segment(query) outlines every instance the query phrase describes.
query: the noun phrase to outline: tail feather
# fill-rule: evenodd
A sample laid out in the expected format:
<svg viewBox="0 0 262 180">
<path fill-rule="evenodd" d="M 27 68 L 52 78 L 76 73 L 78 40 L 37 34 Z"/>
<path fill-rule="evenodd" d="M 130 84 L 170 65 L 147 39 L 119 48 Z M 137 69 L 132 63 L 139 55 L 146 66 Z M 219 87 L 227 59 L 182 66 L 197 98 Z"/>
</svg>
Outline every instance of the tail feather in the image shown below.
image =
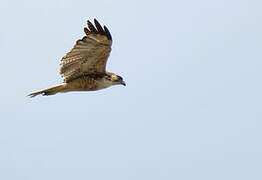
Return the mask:
<svg viewBox="0 0 262 180">
<path fill-rule="evenodd" d="M 44 96 L 51 95 L 53 95 L 59 92 L 63 92 L 63 91 L 65 88 L 65 84 L 61 84 L 57 85 L 53 87 L 46 89 L 40 91 L 34 92 L 28 95 L 27 96 L 31 98 L 41 94 Z"/>
</svg>

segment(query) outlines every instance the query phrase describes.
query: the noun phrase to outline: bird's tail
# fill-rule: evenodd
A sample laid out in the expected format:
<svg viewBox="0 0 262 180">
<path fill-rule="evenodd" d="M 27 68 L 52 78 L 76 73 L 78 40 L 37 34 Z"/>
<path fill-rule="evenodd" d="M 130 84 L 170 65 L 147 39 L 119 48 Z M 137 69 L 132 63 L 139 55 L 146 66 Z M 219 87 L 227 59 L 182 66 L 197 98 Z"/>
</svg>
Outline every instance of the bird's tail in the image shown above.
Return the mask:
<svg viewBox="0 0 262 180">
<path fill-rule="evenodd" d="M 40 94 L 44 95 L 42 96 L 53 95 L 59 92 L 64 92 L 66 86 L 64 85 L 66 84 L 60 84 L 58 85 L 57 85 L 53 87 L 39 91 L 32 93 L 28 95 L 27 96 L 31 98 L 36 96 Z"/>
</svg>

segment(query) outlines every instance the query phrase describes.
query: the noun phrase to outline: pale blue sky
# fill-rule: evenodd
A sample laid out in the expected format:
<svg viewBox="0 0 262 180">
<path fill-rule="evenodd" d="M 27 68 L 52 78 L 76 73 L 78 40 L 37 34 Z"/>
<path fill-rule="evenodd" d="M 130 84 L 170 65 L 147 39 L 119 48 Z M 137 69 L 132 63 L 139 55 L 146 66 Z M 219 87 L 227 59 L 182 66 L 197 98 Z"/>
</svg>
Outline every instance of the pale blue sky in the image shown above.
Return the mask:
<svg viewBox="0 0 262 180">
<path fill-rule="evenodd" d="M 1 81 L 0 106 L 0 180 L 70 180 L 74 179 L 111 180 L 175 180 L 222 180 L 243 179 L 262 180 L 262 157 L 262 94 L 261 78 L 262 74 L 262 1 L 248 0 L 205 0 L 119 1 L 88 1 L 55 1 L 51 0 L 39 1 L 28 0 L 6 1 L 1 0 L 0 5 L 0 58 L 2 67 L 0 73 Z M 60 83 L 62 80 L 58 73 L 60 59 L 73 45 L 75 41 L 84 35 L 83 30 L 87 19 L 97 18 L 101 24 L 107 25 L 113 37 L 113 48 L 107 69 L 120 75 L 125 79 L 127 86 L 116 86 L 96 92 L 76 92 L 47 97 L 38 97 L 31 99 L 25 97 L 28 93 Z"/>
</svg>

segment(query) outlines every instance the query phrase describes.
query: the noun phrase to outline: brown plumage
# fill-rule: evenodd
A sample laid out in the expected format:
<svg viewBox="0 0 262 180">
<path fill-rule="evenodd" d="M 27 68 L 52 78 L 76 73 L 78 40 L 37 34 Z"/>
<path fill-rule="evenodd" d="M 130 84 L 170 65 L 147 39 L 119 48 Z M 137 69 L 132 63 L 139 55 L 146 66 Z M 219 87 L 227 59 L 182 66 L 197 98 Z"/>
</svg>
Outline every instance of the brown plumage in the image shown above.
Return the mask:
<svg viewBox="0 0 262 180">
<path fill-rule="evenodd" d="M 89 21 L 87 21 L 88 28 L 84 28 L 85 36 L 81 39 L 76 41 L 76 42 L 72 49 L 61 59 L 60 68 L 60 73 L 64 80 L 63 83 L 47 89 L 29 94 L 28 97 L 33 97 L 40 94 L 47 95 L 51 95 L 55 94 L 59 92 L 80 91 L 92 91 L 101 89 L 106 88 L 110 86 L 119 84 L 126 85 L 122 78 L 118 75 L 110 72 L 106 72 L 106 63 L 111 51 L 112 39 L 111 35 L 109 31 L 106 26 L 102 27 L 96 19 L 94 19 L 94 25 Z"/>
</svg>

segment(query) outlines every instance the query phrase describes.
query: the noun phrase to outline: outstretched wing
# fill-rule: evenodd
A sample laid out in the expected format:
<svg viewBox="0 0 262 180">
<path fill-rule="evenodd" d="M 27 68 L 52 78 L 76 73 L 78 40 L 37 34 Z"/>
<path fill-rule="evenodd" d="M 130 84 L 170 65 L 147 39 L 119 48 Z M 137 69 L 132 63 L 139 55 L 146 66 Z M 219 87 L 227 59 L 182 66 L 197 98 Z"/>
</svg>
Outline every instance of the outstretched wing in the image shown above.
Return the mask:
<svg viewBox="0 0 262 180">
<path fill-rule="evenodd" d="M 95 26 L 89 21 L 87 21 L 88 27 L 83 29 L 86 34 L 82 39 L 76 41 L 76 43 L 72 49 L 62 58 L 61 62 L 60 73 L 64 79 L 64 82 L 68 82 L 73 80 L 79 77 L 92 74 L 92 75 L 101 74 L 105 74 L 106 63 L 110 53 L 111 49 L 112 42 L 112 38 L 110 33 L 106 26 L 102 27 L 96 19 L 94 19 Z"/>
</svg>

